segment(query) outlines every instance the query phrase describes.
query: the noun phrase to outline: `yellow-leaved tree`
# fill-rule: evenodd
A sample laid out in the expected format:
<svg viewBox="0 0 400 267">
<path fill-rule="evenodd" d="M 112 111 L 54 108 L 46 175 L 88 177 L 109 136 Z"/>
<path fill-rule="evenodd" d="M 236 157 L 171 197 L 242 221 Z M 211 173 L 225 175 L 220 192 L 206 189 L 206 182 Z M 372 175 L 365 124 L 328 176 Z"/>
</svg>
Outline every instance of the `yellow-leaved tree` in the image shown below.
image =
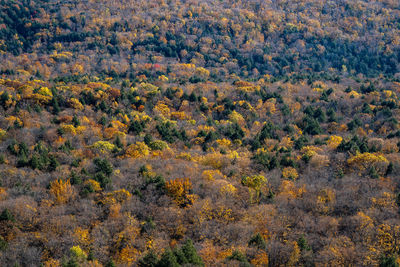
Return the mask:
<svg viewBox="0 0 400 267">
<path fill-rule="evenodd" d="M 339 146 L 343 139 L 343 138 L 339 136 L 333 135 L 334 136 L 330 136 L 329 140 L 327 142 L 328 147 L 331 149 L 335 149 Z"/>
<path fill-rule="evenodd" d="M 250 195 L 250 202 L 254 203 L 253 202 L 253 201 L 257 203 L 261 200 L 259 199 L 262 186 L 266 185 L 267 179 L 262 175 L 254 175 L 252 176 L 248 176 L 243 178 L 242 180 L 242 184 L 248 187 L 249 187 Z M 255 201 L 254 198 L 254 194 L 255 196 Z"/>
<path fill-rule="evenodd" d="M 107 153 L 113 151 L 116 147 L 117 146 L 107 141 L 96 141 L 91 147 L 97 150 L 101 153 Z"/>
<path fill-rule="evenodd" d="M 143 142 L 136 142 L 136 143 L 131 145 L 127 147 L 125 156 L 127 157 L 136 158 L 143 157 L 149 155 L 149 147 Z"/>
<path fill-rule="evenodd" d="M 388 161 L 384 155 L 379 153 L 372 153 L 366 152 L 364 153 L 358 153 L 347 160 L 347 162 L 349 166 L 359 170 L 361 172 L 365 171 L 366 170 L 370 170 L 373 168 L 374 170 L 383 172 L 386 168 L 389 162 Z"/>
<path fill-rule="evenodd" d="M 54 198 L 57 204 L 63 204 L 67 202 L 71 199 L 72 199 L 75 193 L 73 186 L 71 184 L 69 179 L 65 181 L 61 179 L 58 179 L 50 183 L 50 193 Z"/>
<path fill-rule="evenodd" d="M 296 180 L 298 177 L 298 173 L 296 169 L 292 167 L 285 167 L 282 171 L 282 176 L 287 179 Z"/>
<path fill-rule="evenodd" d="M 192 184 L 188 178 L 178 178 L 173 180 L 166 182 L 165 187 L 169 196 L 173 199 L 178 206 L 183 207 L 189 206 L 193 204 L 195 199 L 195 195 L 191 194 L 192 188 Z"/>
</svg>

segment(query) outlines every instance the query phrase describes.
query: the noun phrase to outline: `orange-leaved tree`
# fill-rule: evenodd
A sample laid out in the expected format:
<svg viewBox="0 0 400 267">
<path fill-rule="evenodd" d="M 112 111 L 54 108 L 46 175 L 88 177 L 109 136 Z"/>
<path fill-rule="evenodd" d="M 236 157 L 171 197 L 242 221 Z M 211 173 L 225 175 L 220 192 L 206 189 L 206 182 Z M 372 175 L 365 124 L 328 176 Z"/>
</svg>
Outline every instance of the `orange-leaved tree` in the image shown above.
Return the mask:
<svg viewBox="0 0 400 267">
<path fill-rule="evenodd" d="M 50 185 L 50 193 L 54 198 L 56 202 L 56 203 L 61 204 L 68 202 L 74 195 L 75 193 L 74 189 L 70 182 L 70 180 L 63 181 L 62 179 L 58 179 L 56 180 L 51 182 Z"/>
<path fill-rule="evenodd" d="M 188 178 L 178 178 L 173 180 L 166 182 L 165 187 L 169 196 L 173 199 L 178 206 L 183 207 L 189 206 L 193 204 L 195 199 L 195 195 L 191 194 L 192 188 L 192 184 Z"/>
</svg>

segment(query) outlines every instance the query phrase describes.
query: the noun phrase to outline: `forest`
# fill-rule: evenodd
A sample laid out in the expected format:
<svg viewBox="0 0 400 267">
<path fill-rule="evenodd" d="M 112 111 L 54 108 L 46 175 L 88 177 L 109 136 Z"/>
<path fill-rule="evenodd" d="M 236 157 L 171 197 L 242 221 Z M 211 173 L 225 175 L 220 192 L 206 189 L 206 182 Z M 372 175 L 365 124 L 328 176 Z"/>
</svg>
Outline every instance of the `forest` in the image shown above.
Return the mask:
<svg viewBox="0 0 400 267">
<path fill-rule="evenodd" d="M 207 266 L 367 266 L 400 267 L 400 5 L 398 0 L 149 0 L 0 0 L 0 266 L 26 267 L 117 267 L 128 266 L 151 267 Z"/>
</svg>

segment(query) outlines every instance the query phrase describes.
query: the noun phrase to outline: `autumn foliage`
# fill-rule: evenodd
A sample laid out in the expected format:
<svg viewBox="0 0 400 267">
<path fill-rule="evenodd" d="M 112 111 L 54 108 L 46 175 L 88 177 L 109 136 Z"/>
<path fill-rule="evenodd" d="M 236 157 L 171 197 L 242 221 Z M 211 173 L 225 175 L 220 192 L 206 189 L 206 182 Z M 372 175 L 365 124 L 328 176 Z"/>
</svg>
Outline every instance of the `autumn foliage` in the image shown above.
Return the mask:
<svg viewBox="0 0 400 267">
<path fill-rule="evenodd" d="M 1 0 L 0 9 L 0 266 L 140 266 L 398 266 L 400 262 L 400 32 L 399 2 L 394 0 L 288 1 L 198 0 L 120 1 Z"/>
</svg>

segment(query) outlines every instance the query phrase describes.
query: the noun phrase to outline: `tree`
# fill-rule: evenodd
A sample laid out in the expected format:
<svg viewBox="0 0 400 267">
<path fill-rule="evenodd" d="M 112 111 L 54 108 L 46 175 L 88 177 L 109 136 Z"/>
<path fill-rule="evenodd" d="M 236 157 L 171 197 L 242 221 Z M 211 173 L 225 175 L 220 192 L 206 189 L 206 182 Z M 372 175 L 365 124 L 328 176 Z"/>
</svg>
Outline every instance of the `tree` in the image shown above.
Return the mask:
<svg viewBox="0 0 400 267">
<path fill-rule="evenodd" d="M 97 141 L 91 146 L 95 149 L 99 151 L 99 152 L 103 154 L 106 153 L 113 151 L 117 146 L 107 141 Z"/>
<path fill-rule="evenodd" d="M 245 255 L 243 255 L 240 251 L 237 250 L 233 251 L 231 255 L 226 258 L 229 260 L 234 260 L 244 263 L 248 263 L 248 261 Z"/>
<path fill-rule="evenodd" d="M 374 167 L 375 172 L 376 171 L 383 168 L 382 165 L 386 166 L 388 164 L 388 160 L 381 154 L 377 153 L 372 153 L 367 152 L 363 153 L 359 153 L 351 157 L 347 160 L 347 163 L 351 166 L 356 168 L 362 171 L 369 169 L 373 167 Z"/>
<path fill-rule="evenodd" d="M 5 208 L 0 215 L 0 221 L 8 221 L 15 222 L 15 219 L 12 213 L 11 213 L 9 209 Z"/>
<path fill-rule="evenodd" d="M 297 243 L 300 249 L 301 250 L 303 251 L 304 250 L 308 251 L 312 249 L 311 248 L 308 244 L 307 240 L 305 239 L 304 235 L 301 235 L 297 241 Z"/>
<path fill-rule="evenodd" d="M 106 267 L 116 267 L 116 265 L 112 259 L 108 261 L 106 265 Z"/>
<path fill-rule="evenodd" d="M 323 132 L 321 127 L 318 121 L 311 117 L 308 116 L 304 117 L 301 125 L 298 126 L 303 129 L 305 133 L 312 135 L 315 135 L 320 134 Z"/>
<path fill-rule="evenodd" d="M 175 254 L 173 253 L 171 249 L 167 249 L 161 256 L 161 257 L 156 266 L 159 267 L 178 267 L 180 266 L 177 261 Z"/>
<path fill-rule="evenodd" d="M 136 143 L 129 146 L 126 149 L 125 155 L 128 157 L 135 158 L 144 157 L 148 155 L 149 155 L 149 147 L 143 142 L 136 142 Z"/>
<path fill-rule="evenodd" d="M 123 144 L 119 136 L 117 136 L 115 142 L 114 140 L 114 144 L 117 148 L 122 149 L 124 145 Z"/>
<path fill-rule="evenodd" d="M 8 245 L 7 241 L 5 240 L 4 239 L 1 235 L 0 238 L 0 251 L 5 251 L 7 249 Z"/>
<path fill-rule="evenodd" d="M 99 172 L 95 174 L 94 179 L 95 181 L 99 182 L 101 186 L 103 189 L 107 187 L 107 185 L 111 184 L 112 182 L 111 178 L 103 173 L 104 172 Z M 90 193 L 90 187 L 87 187 L 89 190 Z"/>
<path fill-rule="evenodd" d="M 382 257 L 381 258 L 381 259 L 379 263 L 379 267 L 397 267 L 400 265 L 397 262 L 395 257 L 393 256 L 386 257 L 384 256 Z"/>
<path fill-rule="evenodd" d="M 149 250 L 144 257 L 139 260 L 138 265 L 140 267 L 156 267 L 159 260 L 157 255 L 155 254 L 153 250 Z"/>
<path fill-rule="evenodd" d="M 237 122 L 233 122 L 235 123 L 228 124 L 223 131 L 224 135 L 229 138 L 233 141 L 239 139 L 237 140 L 241 140 L 244 136 L 244 132 Z"/>
<path fill-rule="evenodd" d="M 106 159 L 103 159 L 97 158 L 94 160 L 95 168 L 96 172 L 100 172 L 106 174 L 104 175 L 109 176 L 111 175 L 113 171 L 113 167 L 111 163 Z"/>
<path fill-rule="evenodd" d="M 262 149 L 261 149 L 257 151 L 257 152 L 252 158 L 256 163 L 261 165 L 263 167 L 269 169 L 267 170 L 271 170 L 277 167 L 278 167 L 279 163 L 275 155 L 271 155 L 273 154 Z"/>
<path fill-rule="evenodd" d="M 50 185 L 50 193 L 55 199 L 56 203 L 61 204 L 63 204 L 69 201 L 74 195 L 74 190 L 70 183 L 69 179 L 65 181 L 61 180 L 62 179 L 58 179 L 56 180 L 51 182 Z"/>
<path fill-rule="evenodd" d="M 242 184 L 248 187 L 249 187 L 249 191 L 251 189 L 255 191 L 255 197 L 256 197 L 255 201 L 257 204 L 260 200 L 260 194 L 262 186 L 266 184 L 267 180 L 264 176 L 260 175 L 252 175 L 254 176 L 249 176 L 242 178 Z M 250 201 L 253 202 L 253 195 L 251 191 L 250 192 Z"/>
<path fill-rule="evenodd" d="M 55 156 L 51 155 L 49 157 L 49 162 L 48 169 L 50 172 L 55 171 L 58 166 L 60 165 Z"/>
<path fill-rule="evenodd" d="M 190 239 L 188 239 L 181 248 L 187 262 L 193 265 L 200 266 L 204 266 L 203 260 L 201 258 L 197 253 L 197 252 L 193 244 L 193 241 Z"/>
<path fill-rule="evenodd" d="M 331 135 L 327 143 L 329 148 L 334 149 L 335 149 L 341 144 L 343 139 L 342 137 L 333 135 L 332 137 Z"/>
<path fill-rule="evenodd" d="M 287 178 L 285 179 L 289 179 L 296 180 L 298 177 L 298 173 L 296 169 L 292 167 L 285 167 L 282 171 L 282 177 Z"/>
<path fill-rule="evenodd" d="M 179 139 L 184 141 L 187 138 L 186 133 L 183 129 L 180 132 L 173 123 L 169 121 L 159 124 L 155 126 L 157 127 L 156 128 L 163 140 L 168 141 L 166 142 L 171 143 L 175 142 L 175 139 Z"/>
<path fill-rule="evenodd" d="M 75 113 L 72 120 L 72 122 L 74 126 L 74 127 L 78 127 L 80 124 L 80 122 L 77 116 L 76 115 Z"/>
<path fill-rule="evenodd" d="M 264 239 L 260 234 L 261 233 L 256 233 L 258 234 L 253 235 L 249 241 L 248 244 L 250 246 L 254 246 L 258 248 L 259 249 L 265 249 L 266 247 L 266 243 Z"/>
<path fill-rule="evenodd" d="M 171 196 L 177 205 L 181 207 L 184 207 L 192 205 L 195 199 L 195 195 L 191 194 L 192 186 L 192 184 L 188 178 L 178 178 L 173 180 L 165 182 L 165 187 L 167 192 L 169 196 Z"/>
</svg>

